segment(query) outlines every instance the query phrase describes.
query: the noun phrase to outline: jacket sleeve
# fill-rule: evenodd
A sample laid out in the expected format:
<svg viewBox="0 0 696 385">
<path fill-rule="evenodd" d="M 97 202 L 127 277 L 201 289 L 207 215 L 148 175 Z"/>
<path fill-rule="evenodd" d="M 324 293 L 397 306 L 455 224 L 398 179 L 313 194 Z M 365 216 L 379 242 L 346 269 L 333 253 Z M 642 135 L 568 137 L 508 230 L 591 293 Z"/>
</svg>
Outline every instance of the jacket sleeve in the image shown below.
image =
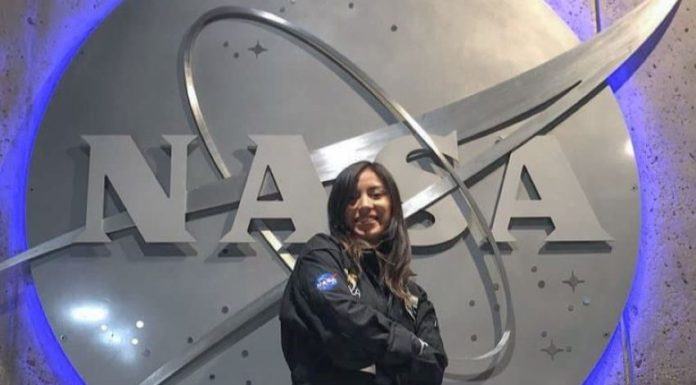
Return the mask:
<svg viewBox="0 0 696 385">
<path fill-rule="evenodd" d="M 425 292 L 421 290 L 416 314 L 415 327 L 415 333 L 417 337 L 425 341 L 428 345 L 424 351 L 413 359 L 410 369 L 410 384 L 427 385 L 438 385 L 442 383 L 444 372 L 448 364 L 448 360 L 445 351 L 443 342 L 440 334 L 438 321 L 433 304 L 429 301 Z"/>
<path fill-rule="evenodd" d="M 403 364 L 409 362 L 414 354 L 419 354 L 420 342 L 413 333 L 375 309 L 360 302 L 351 293 L 345 280 L 345 275 L 337 261 L 339 249 L 315 249 L 305 253 L 300 259 L 294 273 L 301 292 L 306 299 L 313 313 L 308 317 L 332 359 L 339 360 L 334 364 L 346 367 L 345 362 L 340 362 L 345 353 L 359 351 L 365 355 L 372 364 L 378 361 L 396 364 Z"/>
</svg>

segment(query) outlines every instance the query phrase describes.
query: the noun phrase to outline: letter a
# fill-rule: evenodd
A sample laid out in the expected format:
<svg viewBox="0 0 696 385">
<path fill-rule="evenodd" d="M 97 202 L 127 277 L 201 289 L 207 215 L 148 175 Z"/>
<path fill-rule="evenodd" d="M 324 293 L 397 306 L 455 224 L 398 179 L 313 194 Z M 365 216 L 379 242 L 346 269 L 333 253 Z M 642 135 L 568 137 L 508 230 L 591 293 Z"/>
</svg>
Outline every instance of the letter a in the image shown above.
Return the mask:
<svg viewBox="0 0 696 385">
<path fill-rule="evenodd" d="M 608 241 L 612 240 L 611 236 L 603 230 L 592 208 L 558 142 L 552 135 L 536 137 L 511 154 L 505 174 L 492 230 L 497 241 L 502 242 L 514 243 L 515 239 L 508 230 L 512 218 L 550 218 L 555 228 L 547 238 L 546 242 L 563 242 Z M 527 189 L 531 190 L 532 199 L 518 199 L 517 191 L 521 184 L 522 178 L 526 178 L 528 183 Z"/>
<path fill-rule="evenodd" d="M 403 199 L 406 200 L 439 179 L 438 175 L 424 170 L 414 164 L 409 163 L 407 159 L 409 155 L 417 151 L 423 151 L 414 136 L 408 135 L 396 139 L 388 143 L 379 153 L 376 160 L 386 166 L 397 181 Z M 417 228 L 413 226 L 408 230 L 411 244 L 412 246 L 421 247 L 433 246 L 447 242 L 462 234 L 468 225 L 453 197 L 449 194 L 422 211 L 431 215 L 434 221 L 430 226 Z M 452 132 L 446 136 L 432 136 L 438 147 L 445 154 L 457 160 L 458 154 L 456 132 Z"/>
<path fill-rule="evenodd" d="M 222 238 L 220 242 L 237 243 L 249 243 L 254 242 L 248 231 L 252 219 L 291 219 L 295 230 L 285 242 L 292 243 L 303 243 L 316 233 L 327 231 L 328 227 L 325 209 L 327 197 L 314 168 L 302 136 L 255 135 L 249 137 L 257 144 L 257 149 L 231 230 Z M 264 180 L 267 175 L 271 177 L 282 197 L 280 201 L 259 200 L 258 196 L 264 185 Z"/>
</svg>

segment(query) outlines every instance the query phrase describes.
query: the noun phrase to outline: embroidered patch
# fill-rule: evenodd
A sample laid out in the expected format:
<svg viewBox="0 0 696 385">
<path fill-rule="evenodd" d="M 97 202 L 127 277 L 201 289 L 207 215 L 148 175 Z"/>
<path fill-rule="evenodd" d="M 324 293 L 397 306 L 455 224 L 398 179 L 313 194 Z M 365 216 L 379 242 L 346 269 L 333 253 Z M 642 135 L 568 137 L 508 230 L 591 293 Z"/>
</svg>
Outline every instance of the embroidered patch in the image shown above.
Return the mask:
<svg viewBox="0 0 696 385">
<path fill-rule="evenodd" d="M 321 291 L 327 291 L 332 289 L 336 286 L 338 282 L 337 277 L 337 273 L 324 273 L 315 279 L 315 284 L 316 288 Z"/>
</svg>

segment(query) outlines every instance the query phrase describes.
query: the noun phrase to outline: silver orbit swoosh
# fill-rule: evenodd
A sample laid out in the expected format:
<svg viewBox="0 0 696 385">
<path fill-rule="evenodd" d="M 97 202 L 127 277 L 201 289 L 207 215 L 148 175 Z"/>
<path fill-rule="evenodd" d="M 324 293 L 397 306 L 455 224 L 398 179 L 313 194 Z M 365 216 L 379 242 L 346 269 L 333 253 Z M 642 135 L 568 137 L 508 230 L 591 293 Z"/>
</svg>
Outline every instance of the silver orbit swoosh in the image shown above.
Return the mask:
<svg viewBox="0 0 696 385">
<path fill-rule="evenodd" d="M 418 122 L 412 119 L 405 110 L 392 101 L 364 74 L 347 60 L 340 62 L 341 55 L 329 47 L 311 46 L 324 55 L 336 55 L 328 58 L 354 78 L 415 135 L 423 147 L 430 148 L 448 172 L 448 176 L 442 177 L 440 181 L 422 192 L 405 204 L 407 215 L 415 213 L 422 202 L 424 206 L 457 187 L 463 192 L 483 229 L 494 251 L 496 266 L 500 271 L 507 299 L 506 328 L 511 326 L 511 306 L 509 286 L 495 241 L 483 218 L 459 176 L 469 177 L 526 142 L 540 131 L 551 127 L 564 119 L 564 115 L 578 106 L 604 83 L 605 78 L 631 55 L 657 27 L 672 7 L 664 8 L 663 18 L 654 18 L 653 29 L 649 22 L 637 16 L 648 16 L 656 11 L 645 4 L 630 14 L 645 27 L 640 31 L 647 32 L 632 39 L 622 39 L 620 33 L 633 24 L 630 17 L 625 18 L 613 28 L 603 34 L 604 40 L 615 44 L 614 51 L 607 47 L 607 52 L 596 50 L 593 55 L 580 56 L 579 62 L 587 66 L 595 65 L 598 69 L 565 88 L 559 87 L 559 94 L 551 106 L 526 122 L 516 131 L 491 149 L 456 171 L 447 163 Z M 206 345 L 210 348 L 226 338 L 225 325 L 220 325 L 204 336 L 199 345 L 164 365 L 145 380 L 141 385 L 160 384 L 206 352 Z M 259 300 L 253 302 L 228 320 L 228 333 L 235 333 L 253 321 L 253 317 L 244 319 L 243 314 L 251 314 L 249 307 L 267 310 L 277 307 L 282 291 L 275 287 Z M 258 11 L 253 16 L 237 8 L 224 8 L 211 11 L 209 20 L 217 20 L 243 14 L 243 18 L 259 21 L 267 13 Z M 270 14 L 271 21 L 281 21 L 277 27 L 285 32 L 295 32 L 294 36 L 306 44 L 321 42 L 301 31 L 288 31 L 290 24 Z M 468 358 L 463 360 L 479 360 L 495 356 L 504 348 L 510 336 L 510 329 L 506 329 L 494 349 L 478 357 Z M 273 235 L 263 234 L 267 242 L 277 242 Z M 465 374 L 448 373 L 451 377 L 466 376 Z M 207 148 L 216 151 L 213 143 L 207 143 Z M 187 83 L 187 91 L 196 89 Z M 202 114 L 195 119 L 202 122 Z M 378 133 L 383 138 L 390 136 Z M 191 106 L 194 113 L 197 106 Z M 403 135 L 397 130 L 396 135 Z M 280 251 L 279 245 L 275 250 Z"/>
<path fill-rule="evenodd" d="M 625 50 L 624 60 L 633 53 L 654 31 L 679 0 L 648 0 L 640 5 L 616 24 L 591 40 L 570 50 L 539 66 L 483 91 L 422 115 L 419 120 L 431 133 L 444 134 L 456 129 L 460 141 L 497 130 L 523 118 L 531 112 L 544 110 L 594 74 L 614 70 L 605 53 Z M 341 169 L 357 160 L 374 159 L 380 148 L 390 140 L 406 134 L 407 130 L 398 123 L 314 150 L 311 155 L 321 180 L 325 182 L 331 181 Z M 189 216 L 204 215 L 206 211 L 230 206 L 235 207 L 239 202 L 242 193 L 241 182 L 232 177 L 191 190 L 188 195 L 187 212 Z M 71 245 L 84 228 L 84 226 L 41 243 L 21 253 L 0 262 L 0 272 L 20 264 L 44 257 Z M 126 213 L 120 213 L 104 219 L 104 231 L 108 234 L 131 228 L 135 225 Z M 341 165 L 325 166 L 332 152 L 358 152 L 355 159 L 345 160 Z M 487 165 L 466 163 L 461 166 L 470 169 L 467 173 L 473 175 L 485 169 Z M 409 201 L 405 203 L 409 212 L 426 207 L 432 202 L 416 204 Z M 575 94 L 572 98 L 576 105 L 583 99 Z M 595 59 L 586 60 L 590 55 Z M 437 189 L 434 185 L 428 189 Z"/>
<path fill-rule="evenodd" d="M 495 347 L 491 350 L 477 357 L 465 358 L 471 360 L 482 360 L 497 355 L 505 346 L 509 340 L 512 325 L 511 306 L 509 285 L 497 244 L 486 220 L 467 187 L 457 177 L 456 171 L 436 145 L 430 136 L 414 118 L 397 102 L 392 98 L 366 74 L 347 58 L 315 36 L 268 12 L 240 7 L 220 7 L 207 12 L 192 26 L 184 41 L 184 68 L 186 89 L 192 113 L 206 148 L 209 152 L 221 175 L 227 179 L 230 175 L 209 132 L 199 104 L 194 81 L 191 53 L 197 37 L 205 27 L 216 21 L 233 19 L 257 22 L 277 30 L 288 36 L 298 40 L 324 57 L 346 76 L 350 77 L 370 98 L 390 116 L 397 122 L 401 122 L 417 139 L 422 146 L 432 152 L 441 167 L 445 169 L 451 180 L 458 186 L 471 210 L 464 213 L 468 224 L 477 224 L 480 232 L 484 234 L 493 252 L 504 289 L 508 306 L 504 324 L 506 329 L 499 337 Z M 190 352 L 191 359 L 205 352 L 201 347 L 206 346 L 210 347 L 221 340 L 203 338 L 200 345 L 191 347 Z M 270 231 L 263 231 L 262 234 L 267 243 L 279 245 L 277 238 Z M 166 378 L 169 373 L 160 373 L 156 371 L 148 379 Z M 281 292 L 277 291 L 277 295 L 270 297 L 279 300 Z M 184 354 L 178 364 L 185 361 L 188 354 Z M 226 335 L 215 330 L 217 337 Z M 235 333 L 237 329 L 230 329 L 228 333 Z M 274 247 L 275 252 L 281 251 Z M 243 326 L 235 325 L 238 329 Z M 174 368 L 179 365 L 170 365 Z"/>
<path fill-rule="evenodd" d="M 596 90 L 606 78 L 647 40 L 675 7 L 678 0 L 653 0 L 645 2 L 597 37 L 523 74 L 460 101 L 425 114 L 419 120 L 424 123 L 433 122 L 433 133 L 445 133 L 456 128 L 460 141 L 504 127 L 536 111 L 543 111 L 534 120 L 537 126 L 548 127 L 561 120 Z M 189 364 L 212 346 L 224 338 L 237 340 L 244 336 L 230 336 L 229 330 L 246 330 L 263 312 L 276 307 L 282 291 L 276 287 L 214 329 L 193 347 L 198 349 L 167 363 L 141 384 L 160 384 Z M 322 181 L 332 180 L 339 170 L 358 159 L 348 160 L 342 165 L 323 167 L 322 159 L 327 159 L 337 148 L 348 149 L 360 154 L 360 159 L 373 159 L 378 150 L 389 140 L 407 133 L 406 129 L 398 124 L 336 143 L 314 151 L 311 155 Z M 188 214 L 198 214 L 217 207 L 236 206 L 242 191 L 230 178 L 193 191 L 189 196 Z M 456 172 L 465 181 L 533 136 L 534 128 L 530 119 L 525 126 L 528 132 L 524 134 L 512 135 L 498 143 L 480 157 L 463 165 Z M 71 245 L 83 227 L 47 241 L 0 263 L 0 272 L 22 263 L 48 255 Z M 449 185 L 447 177 L 432 185 L 404 204 L 405 209 L 412 213 L 428 205 L 454 187 Z M 104 219 L 104 231 L 111 234 L 134 226 L 126 212 Z M 460 123 L 469 121 L 462 129 Z M 570 92 L 583 85 L 578 91 Z"/>
</svg>

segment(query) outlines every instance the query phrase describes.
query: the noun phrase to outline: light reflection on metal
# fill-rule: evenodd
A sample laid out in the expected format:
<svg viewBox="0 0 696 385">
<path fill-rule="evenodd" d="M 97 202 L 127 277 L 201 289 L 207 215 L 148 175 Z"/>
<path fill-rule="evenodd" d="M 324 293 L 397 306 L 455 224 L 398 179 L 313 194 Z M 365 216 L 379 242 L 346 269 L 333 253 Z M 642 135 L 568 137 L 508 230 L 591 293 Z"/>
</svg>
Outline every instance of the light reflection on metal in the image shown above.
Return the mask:
<svg viewBox="0 0 696 385">
<path fill-rule="evenodd" d="M 624 152 L 628 157 L 633 158 L 635 157 L 634 150 L 630 137 L 626 142 L 623 149 Z"/>
<path fill-rule="evenodd" d="M 260 220 L 256 220 L 255 223 L 256 229 L 262 236 L 267 245 L 272 248 L 272 249 L 279 258 L 286 268 L 290 271 L 294 269 L 296 262 L 296 258 L 291 254 L 283 249 L 283 244 L 281 240 L 277 238 L 273 232 L 266 226 L 264 222 Z"/>
<path fill-rule="evenodd" d="M 189 347 L 184 353 L 165 363 L 144 380 L 139 385 L 154 385 L 161 384 L 171 378 L 184 367 L 191 364 L 195 360 L 210 352 L 224 340 L 225 343 L 234 343 L 240 340 L 259 327 L 277 316 L 280 308 L 280 303 L 285 287 L 286 281 L 283 281 L 240 310 L 220 324 L 212 329 Z"/>
<path fill-rule="evenodd" d="M 95 338 L 103 347 L 111 352 L 110 355 L 124 363 L 133 363 L 136 359 L 138 355 L 136 350 L 138 345 L 142 342 L 137 335 L 135 330 L 130 326 L 120 325 L 118 323 L 110 325 L 102 324 L 95 330 Z"/>
<path fill-rule="evenodd" d="M 112 331 L 112 332 L 104 334 L 102 337 L 102 340 L 106 346 L 118 346 L 122 343 L 122 338 L 120 333 L 116 331 Z"/>
<path fill-rule="evenodd" d="M 75 322 L 82 323 L 97 323 L 103 321 L 108 317 L 109 313 L 108 308 L 102 305 L 96 304 L 85 304 L 83 305 L 76 306 L 70 309 L 70 316 Z"/>
</svg>

